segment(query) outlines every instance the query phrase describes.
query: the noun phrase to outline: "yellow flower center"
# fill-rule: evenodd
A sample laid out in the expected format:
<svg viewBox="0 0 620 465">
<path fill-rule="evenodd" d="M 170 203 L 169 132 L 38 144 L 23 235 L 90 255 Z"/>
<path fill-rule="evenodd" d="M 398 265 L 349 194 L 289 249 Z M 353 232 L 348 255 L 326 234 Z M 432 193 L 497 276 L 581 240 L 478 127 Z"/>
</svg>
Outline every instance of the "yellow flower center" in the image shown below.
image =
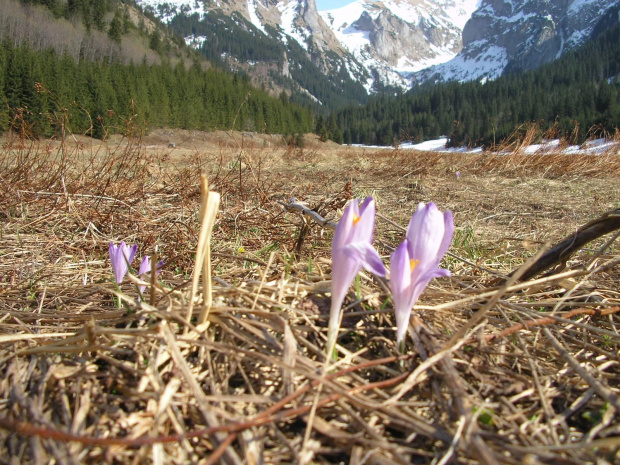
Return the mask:
<svg viewBox="0 0 620 465">
<path fill-rule="evenodd" d="M 415 259 L 410 259 L 410 264 L 411 272 L 413 272 L 416 267 L 419 263 L 419 260 Z"/>
<path fill-rule="evenodd" d="M 361 217 L 359 216 L 353 215 L 353 225 L 355 225 L 360 221 Z"/>
</svg>

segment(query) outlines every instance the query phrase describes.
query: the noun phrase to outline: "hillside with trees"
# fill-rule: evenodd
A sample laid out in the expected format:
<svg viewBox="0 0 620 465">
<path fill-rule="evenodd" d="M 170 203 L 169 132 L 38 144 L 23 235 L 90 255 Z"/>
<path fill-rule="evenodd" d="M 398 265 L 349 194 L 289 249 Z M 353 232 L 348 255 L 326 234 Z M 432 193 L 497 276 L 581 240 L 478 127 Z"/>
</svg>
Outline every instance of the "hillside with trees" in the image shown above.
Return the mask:
<svg viewBox="0 0 620 465">
<path fill-rule="evenodd" d="M 88 0 L 61 2 L 41 0 L 19 3 L 10 1 L 0 23 L 0 130 L 5 131 L 18 124 L 36 137 L 53 135 L 60 125 L 69 124 L 72 131 L 103 137 L 107 131 L 121 131 L 129 119 L 139 127 L 150 128 L 168 126 L 189 129 L 235 129 L 273 133 L 294 133 L 311 131 L 313 127 L 313 112 L 291 103 L 284 97 L 278 98 L 250 85 L 248 80 L 208 65 L 180 41 L 153 26 L 135 26 L 128 18 L 130 10 L 121 2 Z M 32 21 L 37 21 L 42 27 L 35 27 Z"/>
<path fill-rule="evenodd" d="M 281 33 L 269 25 L 265 27 L 266 35 L 259 31 L 241 15 L 235 12 L 230 17 L 216 11 L 212 11 L 207 15 L 201 16 L 197 14 L 178 14 L 173 17 L 169 24 L 171 31 L 183 37 L 192 36 L 204 39 L 197 50 L 212 62 L 226 70 L 233 66 L 242 70 L 246 69 L 248 63 L 255 71 L 259 66 L 268 77 L 267 81 L 270 88 L 278 93 L 284 90 L 290 95 L 291 100 L 307 106 L 312 106 L 317 111 L 330 110 L 343 107 L 351 102 L 364 103 L 367 98 L 367 92 L 360 82 L 353 80 L 346 67 L 339 65 L 339 57 L 333 52 L 326 53 L 326 59 L 331 61 L 331 68 L 340 70 L 337 75 L 326 75 L 322 69 L 309 58 L 307 54 L 295 40 L 288 40 L 288 48 L 277 38 Z M 287 73 L 281 71 L 286 62 Z"/>
</svg>

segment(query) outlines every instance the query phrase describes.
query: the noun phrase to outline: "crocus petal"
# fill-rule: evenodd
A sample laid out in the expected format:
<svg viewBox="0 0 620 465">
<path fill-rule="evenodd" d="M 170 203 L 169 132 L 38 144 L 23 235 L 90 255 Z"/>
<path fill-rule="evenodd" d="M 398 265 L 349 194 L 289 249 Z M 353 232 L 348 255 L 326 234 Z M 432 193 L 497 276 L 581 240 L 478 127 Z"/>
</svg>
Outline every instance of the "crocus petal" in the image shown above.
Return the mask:
<svg viewBox="0 0 620 465">
<path fill-rule="evenodd" d="M 139 274 L 142 274 L 147 273 L 151 271 L 151 261 L 149 256 L 145 255 L 142 260 L 139 270 Z"/>
<path fill-rule="evenodd" d="M 358 221 L 354 229 L 352 240 L 356 242 L 360 241 L 364 242 L 371 243 L 373 238 L 375 222 L 376 206 L 374 199 L 368 196 L 359 208 L 358 213 Z"/>
<path fill-rule="evenodd" d="M 420 203 L 409 224 L 405 240 L 399 246 L 392 256 L 391 262 L 390 285 L 393 297 L 397 327 L 397 340 L 399 347 L 405 336 L 411 310 L 422 293 L 432 279 L 437 277 L 450 276 L 450 271 L 438 267 L 439 263 L 449 247 L 454 230 L 453 218 L 451 212 L 447 211 L 442 214 L 432 202 L 426 205 Z"/>
<path fill-rule="evenodd" d="M 355 261 L 360 264 L 360 268 L 362 267 L 374 274 L 382 277 L 386 275 L 387 271 L 377 251 L 368 242 L 356 242 L 350 244 L 343 248 L 344 255 L 350 259 Z"/>
<path fill-rule="evenodd" d="M 430 270 L 429 270 L 422 276 L 418 277 L 412 286 L 410 299 L 410 303 L 411 307 L 413 307 L 425 289 L 433 278 L 447 277 L 452 274 L 448 270 L 440 268 L 435 268 Z"/>
<path fill-rule="evenodd" d="M 386 271 L 376 251 L 371 247 L 372 237 L 374 232 L 375 210 L 375 203 L 373 197 L 367 197 L 361 206 L 357 200 L 353 200 L 346 208 L 337 226 L 332 243 L 332 300 L 330 310 L 327 349 L 329 354 L 335 345 L 339 324 L 342 304 L 352 281 L 363 266 L 380 275 L 385 275 Z"/>
<path fill-rule="evenodd" d="M 366 264 L 360 257 L 368 255 L 367 251 L 356 256 L 347 256 L 344 251 L 350 244 L 364 242 L 370 245 L 374 229 L 375 204 L 372 197 L 368 197 L 360 207 L 357 200 L 350 202 L 337 226 L 332 243 L 332 313 L 339 311 L 347 291 L 351 283 L 364 264 L 371 268 L 382 270 L 376 263 L 376 258 L 372 257 Z"/>
<path fill-rule="evenodd" d="M 339 309 L 353 280 L 362 267 L 362 263 L 358 260 L 352 259 L 345 255 L 343 246 L 337 253 L 332 253 L 332 288 L 331 290 L 332 308 L 336 307 Z"/>
<path fill-rule="evenodd" d="M 410 317 L 412 306 L 410 303 L 411 287 L 411 261 L 408 250 L 407 240 L 404 240 L 399 246 L 393 254 L 391 258 L 391 273 L 390 286 L 394 303 L 397 331 L 397 342 L 400 343 L 404 338 Z"/>
<path fill-rule="evenodd" d="M 137 244 L 134 244 L 129 250 L 124 252 L 127 257 L 127 263 L 130 264 L 132 263 L 136 255 L 138 247 Z"/>
<path fill-rule="evenodd" d="M 337 225 L 332 242 L 332 251 L 341 249 L 343 247 L 350 241 L 353 230 L 356 223 L 356 218 L 359 218 L 359 209 L 357 200 L 350 202 Z"/>
<path fill-rule="evenodd" d="M 444 241 L 445 226 L 444 217 L 433 203 L 425 205 L 421 203 L 410 221 L 407 233 L 407 237 L 410 243 L 410 255 L 421 263 L 438 262 L 437 257 Z"/>
<path fill-rule="evenodd" d="M 455 228 L 452 213 L 449 209 L 444 212 L 444 234 L 442 242 L 440 246 L 438 254 L 441 258 L 447 251 L 451 243 Z"/>
<path fill-rule="evenodd" d="M 151 261 L 148 255 L 145 255 L 142 260 L 139 268 L 138 275 L 140 276 L 151 271 Z"/>
<path fill-rule="evenodd" d="M 115 278 L 116 284 L 121 284 L 128 270 L 129 266 L 133 260 L 137 251 L 137 245 L 130 247 L 122 240 L 119 246 L 115 246 L 113 242 L 110 242 L 109 249 L 111 264 Z"/>
<path fill-rule="evenodd" d="M 146 275 L 151 272 L 151 261 L 149 256 L 145 255 L 142 260 L 138 272 L 138 276 L 143 279 L 147 277 Z M 156 268 L 156 274 L 161 273 L 161 269 L 164 263 L 163 260 L 157 263 Z M 146 289 L 146 285 L 139 285 L 139 291 L 142 295 L 145 289 Z M 140 296 L 138 296 L 138 300 L 140 300 Z"/>
<path fill-rule="evenodd" d="M 151 267 L 151 261 L 148 255 L 145 255 L 142 260 L 139 268 L 138 275 L 140 277 L 141 277 L 150 271 Z M 139 285 L 139 293 L 142 295 L 147 286 L 143 285 Z M 140 300 L 140 294 L 137 299 Z"/>
</svg>

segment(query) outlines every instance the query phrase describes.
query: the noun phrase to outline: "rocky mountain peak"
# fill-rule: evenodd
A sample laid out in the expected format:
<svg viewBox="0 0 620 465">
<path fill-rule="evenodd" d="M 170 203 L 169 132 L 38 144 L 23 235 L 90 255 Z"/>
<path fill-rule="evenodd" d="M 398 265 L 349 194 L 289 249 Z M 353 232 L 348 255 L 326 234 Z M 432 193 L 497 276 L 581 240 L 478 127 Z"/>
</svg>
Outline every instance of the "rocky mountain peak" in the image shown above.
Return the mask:
<svg viewBox="0 0 620 465">
<path fill-rule="evenodd" d="M 474 12 L 462 32 L 463 50 L 453 60 L 416 74 L 414 80 L 466 80 L 495 78 L 507 69 L 532 69 L 560 57 L 565 52 L 576 48 L 589 39 L 597 23 L 607 10 L 619 4 L 618 0 L 604 1 L 596 0 L 482 0 L 478 9 Z"/>
<path fill-rule="evenodd" d="M 463 25 L 476 8 L 478 0 L 388 0 L 380 1 L 358 0 L 342 8 L 320 12 L 322 17 L 349 51 L 380 79 L 385 83 L 407 86 L 403 75 L 435 64 L 444 62 L 455 56 L 462 48 L 461 34 Z"/>
</svg>

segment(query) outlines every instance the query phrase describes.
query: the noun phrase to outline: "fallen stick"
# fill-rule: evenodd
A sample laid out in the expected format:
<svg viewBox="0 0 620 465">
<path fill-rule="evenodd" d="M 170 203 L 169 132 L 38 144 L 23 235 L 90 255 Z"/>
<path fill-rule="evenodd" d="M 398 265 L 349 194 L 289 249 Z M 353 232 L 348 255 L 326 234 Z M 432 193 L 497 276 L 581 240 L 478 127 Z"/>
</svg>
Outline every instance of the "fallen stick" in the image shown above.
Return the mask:
<svg viewBox="0 0 620 465">
<path fill-rule="evenodd" d="M 616 209 L 608 212 L 596 219 L 589 222 L 581 227 L 574 233 L 570 235 L 552 247 L 545 253 L 533 264 L 529 268 L 518 280 L 526 281 L 556 265 L 560 265 L 565 266 L 565 264 L 572 254 L 588 243 L 611 232 L 620 229 L 620 209 Z"/>
<path fill-rule="evenodd" d="M 283 207 L 286 211 L 299 213 L 310 218 L 318 224 L 323 227 L 335 230 L 338 222 L 331 221 L 324 218 L 319 214 L 315 211 L 302 204 L 296 202 L 295 198 L 288 200 L 290 202 L 278 201 Z"/>
</svg>

